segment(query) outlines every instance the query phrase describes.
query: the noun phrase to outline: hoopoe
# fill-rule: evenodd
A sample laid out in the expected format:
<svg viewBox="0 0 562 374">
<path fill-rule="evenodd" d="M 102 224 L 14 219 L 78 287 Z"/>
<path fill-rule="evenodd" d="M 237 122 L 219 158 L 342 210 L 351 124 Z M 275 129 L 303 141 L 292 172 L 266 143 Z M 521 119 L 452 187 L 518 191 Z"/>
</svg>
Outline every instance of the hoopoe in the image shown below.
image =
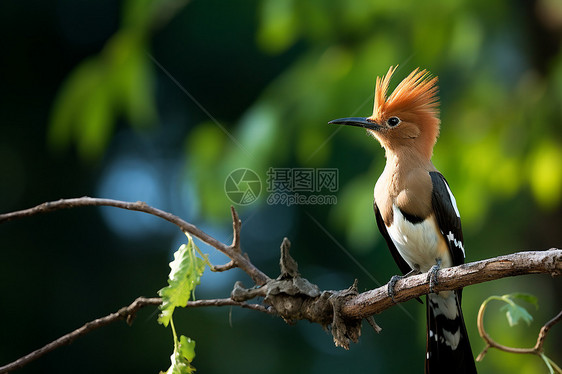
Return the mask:
<svg viewBox="0 0 562 374">
<path fill-rule="evenodd" d="M 427 71 L 416 69 L 404 79 L 387 98 L 387 93 L 390 80 L 396 68 L 392 66 L 383 78 L 377 77 L 373 113 L 370 117 L 357 117 L 336 119 L 328 123 L 362 127 L 377 139 L 385 150 L 386 165 L 374 188 L 374 208 L 377 224 L 397 265 L 404 274 L 411 273 L 430 272 L 430 291 L 436 285 L 438 268 L 455 266 L 464 263 L 465 252 L 459 211 L 455 199 L 447 182 L 431 161 L 440 126 L 437 77 L 431 77 Z M 425 366 L 425 373 L 476 373 L 476 368 L 461 309 L 461 290 L 430 293 L 427 297 L 427 348 Z M 393 287 L 399 277 L 395 275 L 389 284 L 389 293 L 393 298 Z"/>
</svg>

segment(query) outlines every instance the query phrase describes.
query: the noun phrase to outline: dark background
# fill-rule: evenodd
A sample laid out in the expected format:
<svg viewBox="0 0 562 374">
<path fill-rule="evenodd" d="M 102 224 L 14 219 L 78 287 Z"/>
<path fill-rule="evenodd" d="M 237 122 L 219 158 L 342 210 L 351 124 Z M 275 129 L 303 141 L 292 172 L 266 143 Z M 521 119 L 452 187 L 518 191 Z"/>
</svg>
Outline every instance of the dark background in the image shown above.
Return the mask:
<svg viewBox="0 0 562 374">
<path fill-rule="evenodd" d="M 1 2 L 0 8 L 1 47 L 0 72 L 0 213 L 23 209 L 50 200 L 87 195 L 145 202 L 180 216 L 226 243 L 231 241 L 230 204 L 224 190 L 224 181 L 235 168 L 251 168 L 261 177 L 262 193 L 255 203 L 237 207 L 243 220 L 242 245 L 254 263 L 273 278 L 278 274 L 278 249 L 284 235 L 290 238 L 301 274 L 324 289 L 344 289 L 357 277 L 361 291 L 383 285 L 397 270 L 374 224 L 371 190 L 385 163 L 382 149 L 359 129 L 338 129 L 326 125 L 333 118 L 370 115 L 375 77 L 400 63 L 392 87 L 418 65 L 440 77 L 442 130 L 433 160 L 449 181 L 462 214 L 468 262 L 523 250 L 541 250 L 562 246 L 562 56 L 561 52 L 562 8 L 557 0 L 400 2 L 267 0 L 261 1 L 58 1 Z M 93 319 L 111 313 L 140 296 L 154 296 L 165 284 L 173 251 L 186 240 L 175 227 L 143 214 L 112 209 L 80 208 L 0 224 L 0 364 L 8 363 Z M 366 325 L 361 340 L 348 351 L 334 347 L 329 334 L 304 321 L 288 327 L 281 319 L 235 308 L 178 310 L 174 316 L 177 331 L 197 341 L 194 365 L 200 372 L 422 372 L 425 341 L 425 307 L 411 301 L 375 317 L 384 330 L 378 336 Z M 144 308 L 131 327 L 119 322 L 94 332 L 30 364 L 18 372 L 156 372 L 167 369 L 172 348 L 171 331 L 157 324 L 157 308 Z M 529 326 L 508 327 L 503 313 L 492 306 L 486 315 L 487 327 L 500 343 L 532 347 L 539 328 L 560 310 L 560 281 L 544 275 L 511 278 L 470 287 L 464 291 L 463 307 L 475 355 L 483 348 L 474 323 L 480 303 L 490 295 L 524 291 L 538 296 L 540 309 L 526 305 L 536 320 Z M 268 168 L 338 168 L 338 188 L 336 205 L 267 205 Z M 547 373 L 540 358 L 491 351 L 478 367 L 481 372 Z M 239 271 L 212 275 L 208 270 L 196 292 L 197 298 L 227 297 L 235 280 L 251 281 Z M 560 365 L 562 338 L 557 325 L 547 340 L 546 353 Z M 216 265 L 228 261 L 202 242 L 200 247 Z"/>
</svg>

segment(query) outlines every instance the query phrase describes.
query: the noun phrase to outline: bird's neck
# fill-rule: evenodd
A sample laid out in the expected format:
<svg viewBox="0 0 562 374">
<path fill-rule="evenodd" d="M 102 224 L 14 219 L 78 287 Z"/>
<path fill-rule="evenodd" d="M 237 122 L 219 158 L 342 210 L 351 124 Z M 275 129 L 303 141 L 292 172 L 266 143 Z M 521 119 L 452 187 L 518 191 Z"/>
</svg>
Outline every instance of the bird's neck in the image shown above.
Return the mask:
<svg viewBox="0 0 562 374">
<path fill-rule="evenodd" d="M 423 154 L 413 147 L 404 147 L 396 150 L 385 148 L 386 163 L 385 172 L 396 172 L 400 171 L 400 174 L 406 174 L 411 170 L 422 168 L 429 171 L 435 170 L 430 158 Z"/>
<path fill-rule="evenodd" d="M 387 225 L 392 222 L 393 213 L 393 206 L 396 205 L 408 213 L 420 217 L 426 217 L 430 211 L 430 206 L 431 198 L 428 194 L 432 191 L 427 185 L 432 183 L 428 172 L 436 170 L 430 159 L 419 154 L 416 154 L 415 150 L 403 152 L 396 152 L 386 149 L 386 165 L 375 186 L 374 195 L 375 201 L 381 212 L 382 217 Z"/>
<path fill-rule="evenodd" d="M 423 175 L 427 176 L 429 171 L 437 171 L 430 159 L 416 152 L 414 147 L 409 149 L 404 149 L 399 152 L 389 149 L 385 149 L 386 153 L 386 164 L 384 170 L 376 184 L 376 188 L 379 195 L 386 195 L 392 200 L 404 190 L 412 187 L 411 182 L 412 178 L 417 180 L 419 175 Z"/>
</svg>

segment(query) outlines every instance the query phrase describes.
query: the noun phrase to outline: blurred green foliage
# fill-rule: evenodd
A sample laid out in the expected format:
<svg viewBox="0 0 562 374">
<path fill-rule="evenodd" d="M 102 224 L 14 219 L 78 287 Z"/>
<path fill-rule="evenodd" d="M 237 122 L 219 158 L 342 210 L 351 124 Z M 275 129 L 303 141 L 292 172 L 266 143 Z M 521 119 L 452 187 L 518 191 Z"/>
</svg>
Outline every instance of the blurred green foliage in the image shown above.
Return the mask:
<svg viewBox="0 0 562 374">
<path fill-rule="evenodd" d="M 72 141 L 76 143 L 81 157 L 88 159 L 97 158 L 105 150 L 113 132 L 117 120 L 124 116 L 130 125 L 140 128 L 152 125 L 157 121 L 154 93 L 153 72 L 149 58 L 148 45 L 150 33 L 154 27 L 170 17 L 174 10 L 185 4 L 185 0 L 130 0 L 123 3 L 123 15 L 120 30 L 111 37 L 98 55 L 88 58 L 79 64 L 66 80 L 60 91 L 54 104 L 50 127 L 49 140 L 54 148 L 64 147 Z"/>
<path fill-rule="evenodd" d="M 93 165 L 114 150 L 119 129 L 130 125 L 136 134 L 152 136 L 154 129 L 177 122 L 187 133 L 170 131 L 160 146 L 173 148 L 179 133 L 186 180 L 194 187 L 201 223 L 230 223 L 224 182 L 230 171 L 245 167 L 258 172 L 265 186 L 269 167 L 327 167 L 339 169 L 338 203 L 331 206 L 301 206 L 275 210 L 267 206 L 265 193 L 256 204 L 239 208 L 246 222 L 259 221 L 264 232 L 243 232 L 242 240 L 250 255 L 274 275 L 277 259 L 263 254 L 277 250 L 270 243 L 287 234 L 293 242 L 302 273 L 320 280 L 360 278 L 360 286 L 369 288 L 372 275 L 383 282 L 397 271 L 376 228 L 372 210 L 372 189 L 384 165 L 384 153 L 375 140 L 356 129 L 343 129 L 326 125 L 333 118 L 370 115 L 375 78 L 385 73 L 390 65 L 400 64 L 392 86 L 419 65 L 440 78 L 442 129 L 432 160 L 448 179 L 462 214 L 468 261 L 528 248 L 537 250 L 562 245 L 562 131 L 562 54 L 561 47 L 562 11 L 559 0 L 511 1 L 464 0 L 442 1 L 287 0 L 221 1 L 131 0 L 121 2 L 119 27 L 97 52 L 79 60 L 61 82 L 51 109 L 46 137 L 52 151 L 75 145 L 81 159 Z M 286 361 L 312 373 L 338 370 L 365 371 L 365 364 L 381 372 L 395 371 L 395 347 L 409 338 L 408 353 L 423 351 L 423 310 L 414 309 L 412 321 L 396 308 L 380 316 L 388 336 L 363 335 L 361 342 L 345 354 L 333 348 L 326 334 L 324 347 L 311 329 L 291 330 L 280 322 L 242 315 L 244 345 L 233 331 L 222 328 L 213 312 L 197 313 L 192 326 L 199 330 L 197 368 L 231 368 L 234 361 L 239 372 L 283 372 L 294 369 Z M 520 347 L 560 308 L 559 290 L 551 279 L 535 278 L 511 279 L 466 288 L 463 298 L 466 321 L 474 321 L 477 307 L 487 295 L 522 291 L 537 294 L 542 303 L 539 314 L 528 330 L 506 329 L 490 315 L 491 334 Z M 91 193 L 96 170 L 80 179 L 85 185 L 66 183 L 86 167 L 68 160 L 49 161 L 50 172 L 76 171 L 57 175 L 61 183 L 50 182 L 46 188 L 42 172 L 29 167 L 30 186 L 43 186 L 32 197 L 25 195 L 28 205 L 63 194 Z M 492 352 L 478 366 L 481 373 L 510 371 L 533 373 L 542 371 L 542 363 Z M 245 353 L 263 349 L 270 362 L 266 369 L 248 358 L 253 366 L 238 361 Z M 373 273 L 368 279 L 337 250 L 341 244 Z M 39 170 L 51 154 L 24 147 Z M 18 110 L 14 129 L 20 121 L 45 123 L 44 118 L 25 117 L 32 110 Z M 422 353 L 411 360 L 399 360 L 404 370 L 421 367 Z M 27 165 L 25 158 L 0 143 L 0 153 Z M 473 324 L 467 323 L 475 354 L 482 347 Z M 157 266 L 159 262 L 138 254 L 133 263 Z M 328 238 L 307 215 L 314 216 L 336 239 Z M 217 361 L 216 352 L 202 353 L 204 346 L 219 350 L 226 358 Z M 67 256 L 52 261 L 69 269 Z M 552 334 L 552 352 L 562 343 Z M 302 356 L 303 345 L 317 354 Z M 272 340 L 269 329 L 274 329 L 282 338 Z M 26 146 L 29 139 L 21 135 L 18 145 Z M 168 68 L 175 82 L 158 66 Z M 282 227 L 281 235 L 266 230 Z M 83 239 L 69 234 L 67 241 Z M 186 91 L 199 102 L 195 106 Z M 25 94 L 25 109 L 31 99 Z M 47 18 L 42 15 L 30 24 Z"/>
<path fill-rule="evenodd" d="M 188 141 L 188 153 L 202 196 L 203 211 L 211 217 L 222 214 L 224 200 L 218 200 L 217 182 L 205 172 L 211 168 L 227 171 L 239 164 L 260 170 L 292 160 L 297 165 L 318 167 L 330 164 L 335 157 L 347 157 L 346 152 L 336 151 L 330 141 L 337 130 L 326 125 L 328 119 L 354 113 L 369 115 L 369 93 L 376 75 L 382 75 L 391 64 L 403 63 L 397 75 L 404 76 L 418 65 L 442 76 L 443 112 L 442 139 L 436 149 L 435 162 L 453 183 L 466 223 L 482 219 L 493 200 L 511 198 L 528 187 L 542 209 L 558 209 L 562 192 L 562 151 L 559 131 L 562 120 L 562 56 L 558 51 L 543 71 L 538 71 L 517 39 L 517 30 L 501 29 L 496 37 L 510 39 L 503 45 L 493 37 L 486 39 L 485 34 L 493 33 L 499 18 L 509 12 L 510 4 L 460 1 L 420 3 L 415 1 L 393 2 L 299 2 L 291 0 L 266 0 L 261 3 L 257 43 L 266 53 L 282 53 L 298 42 L 307 43 L 303 52 L 263 93 L 240 120 L 232 136 L 211 122 L 201 123 Z M 136 127 L 156 123 L 156 110 L 147 40 L 154 19 L 170 6 L 171 1 L 125 2 L 122 28 L 107 43 L 102 52 L 79 65 L 65 83 L 54 105 L 50 136 L 53 145 L 65 145 L 73 136 L 83 157 L 98 156 L 106 145 L 116 120 L 123 114 Z M 343 208 L 338 208 L 338 218 L 353 226 L 364 221 L 364 232 L 370 230 L 371 221 L 356 207 L 365 205 L 361 194 L 355 193 Z M 359 139 L 357 135 L 349 135 L 360 148 L 377 147 L 370 139 Z M 358 175 L 352 179 L 362 180 L 362 188 L 368 190 L 377 176 L 374 170 L 371 179 Z M 383 161 L 379 153 L 372 160 L 379 168 Z M 341 189 L 345 195 L 353 183 Z M 478 17 L 485 9 L 486 17 Z M 497 54 L 493 60 L 488 52 Z"/>
</svg>

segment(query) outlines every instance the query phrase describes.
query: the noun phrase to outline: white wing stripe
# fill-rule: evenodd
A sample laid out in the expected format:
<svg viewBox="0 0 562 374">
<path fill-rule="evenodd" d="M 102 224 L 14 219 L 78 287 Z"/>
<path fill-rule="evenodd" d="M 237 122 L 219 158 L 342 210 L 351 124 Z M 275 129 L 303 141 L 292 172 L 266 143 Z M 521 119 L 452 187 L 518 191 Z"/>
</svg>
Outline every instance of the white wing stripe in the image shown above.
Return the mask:
<svg viewBox="0 0 562 374">
<path fill-rule="evenodd" d="M 449 231 L 447 238 L 450 241 L 448 242 L 453 242 L 456 247 L 461 249 L 463 253 L 463 257 L 467 257 L 465 255 L 465 250 L 462 241 L 456 239 L 452 231 Z"/>
<path fill-rule="evenodd" d="M 447 183 L 446 182 L 444 183 L 446 187 L 451 201 L 454 209 L 457 216 L 458 217 L 460 218 L 460 214 L 456 203 L 456 200 L 449 187 Z"/>
</svg>

